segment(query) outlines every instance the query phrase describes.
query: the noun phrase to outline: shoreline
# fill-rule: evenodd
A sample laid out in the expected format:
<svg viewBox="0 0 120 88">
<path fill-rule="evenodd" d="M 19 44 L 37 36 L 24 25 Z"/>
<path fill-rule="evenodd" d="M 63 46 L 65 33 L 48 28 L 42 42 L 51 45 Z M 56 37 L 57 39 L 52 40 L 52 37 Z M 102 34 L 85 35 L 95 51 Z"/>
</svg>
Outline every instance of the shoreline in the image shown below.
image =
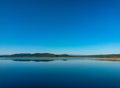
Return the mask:
<svg viewBox="0 0 120 88">
<path fill-rule="evenodd" d="M 20 59 L 27 58 L 25 59 L 30 58 L 35 58 L 40 59 L 38 58 L 42 59 L 41 58 L 46 59 L 57 58 L 55 59 L 59 58 L 58 59 L 62 58 L 60 59 L 67 58 L 84 58 L 82 59 L 87 58 L 97 58 L 95 59 L 100 60 L 113 61 L 120 61 L 120 57 L 78 57 L 74 56 L 76 57 L 72 56 L 74 57 L 0 57 L 1 58 L 20 58 L 18 59 L 22 58 Z"/>
<path fill-rule="evenodd" d="M 102 58 L 99 60 L 103 60 L 112 61 L 120 61 L 120 57 L 116 57 L 114 58 L 110 57 L 112 58 Z"/>
</svg>

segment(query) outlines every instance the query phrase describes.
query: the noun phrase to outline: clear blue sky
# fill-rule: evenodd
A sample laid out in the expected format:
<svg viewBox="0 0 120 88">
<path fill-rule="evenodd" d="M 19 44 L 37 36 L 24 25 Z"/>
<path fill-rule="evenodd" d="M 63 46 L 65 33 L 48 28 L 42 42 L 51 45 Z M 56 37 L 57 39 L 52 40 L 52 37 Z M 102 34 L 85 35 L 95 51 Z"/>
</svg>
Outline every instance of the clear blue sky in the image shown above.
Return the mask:
<svg viewBox="0 0 120 88">
<path fill-rule="evenodd" d="M 13 53 L 30 52 L 47 52 L 58 53 L 79 54 L 95 54 L 116 53 L 120 53 L 120 0 L 0 0 L 0 49 L 0 54 L 9 54 Z"/>
</svg>

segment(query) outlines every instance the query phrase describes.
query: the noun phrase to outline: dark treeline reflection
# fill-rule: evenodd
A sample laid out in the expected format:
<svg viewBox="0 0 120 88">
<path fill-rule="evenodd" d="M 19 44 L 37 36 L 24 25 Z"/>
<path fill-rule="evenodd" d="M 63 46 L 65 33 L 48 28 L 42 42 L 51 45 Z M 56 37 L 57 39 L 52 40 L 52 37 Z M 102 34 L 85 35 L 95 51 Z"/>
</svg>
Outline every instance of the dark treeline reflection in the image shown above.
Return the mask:
<svg viewBox="0 0 120 88">
<path fill-rule="evenodd" d="M 12 59 L 10 60 L 14 61 L 27 62 L 33 61 L 34 62 L 49 62 L 58 61 L 59 60 L 54 59 L 41 59 L 37 60 L 39 59 L 34 60 L 28 59 Z M 60 62 L 61 61 L 68 61 L 68 59 L 59 59 Z"/>
<path fill-rule="evenodd" d="M 12 61 L 15 61 L 26 62 L 32 61 L 37 62 L 47 62 L 56 61 L 53 59 L 44 59 L 46 60 L 42 59 L 40 60 L 36 59 L 38 60 L 25 59 L 12 59 Z"/>
<path fill-rule="evenodd" d="M 14 61 L 18 62 L 16 61 L 21 62 L 49 62 L 58 61 L 62 61 L 75 60 L 75 59 L 70 58 L 72 59 L 62 58 L 1 58 L 0 60 L 5 60 L 3 61 L 11 60 L 9 61 Z"/>
<path fill-rule="evenodd" d="M 0 58 L 0 60 L 2 60 L 6 61 L 4 60 L 8 61 L 6 60 L 14 61 L 18 62 L 16 61 L 21 62 L 47 62 L 60 61 L 69 61 L 73 60 L 71 61 L 78 60 L 87 60 L 84 58 L 85 59 L 75 58 Z"/>
</svg>

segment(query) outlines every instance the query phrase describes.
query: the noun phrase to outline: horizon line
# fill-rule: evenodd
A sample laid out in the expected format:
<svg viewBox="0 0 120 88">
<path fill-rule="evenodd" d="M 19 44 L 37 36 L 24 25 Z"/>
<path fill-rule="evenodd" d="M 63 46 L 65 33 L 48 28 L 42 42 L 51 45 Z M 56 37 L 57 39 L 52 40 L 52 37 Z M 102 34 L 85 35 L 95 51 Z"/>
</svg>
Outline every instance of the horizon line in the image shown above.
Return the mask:
<svg viewBox="0 0 120 88">
<path fill-rule="evenodd" d="M 61 53 L 57 54 L 59 53 L 52 53 L 48 52 L 50 53 L 46 52 L 42 52 L 38 53 L 39 52 L 35 53 L 29 53 L 25 52 L 27 53 L 17 53 L 5 54 L 0 54 L 1 55 L 8 55 L 21 54 L 38 54 L 36 53 L 41 54 L 50 54 L 63 55 L 63 54 L 70 55 L 115 55 L 120 54 L 120 53 L 110 53 L 102 54 L 104 53 L 98 54 L 73 54 Z"/>
</svg>

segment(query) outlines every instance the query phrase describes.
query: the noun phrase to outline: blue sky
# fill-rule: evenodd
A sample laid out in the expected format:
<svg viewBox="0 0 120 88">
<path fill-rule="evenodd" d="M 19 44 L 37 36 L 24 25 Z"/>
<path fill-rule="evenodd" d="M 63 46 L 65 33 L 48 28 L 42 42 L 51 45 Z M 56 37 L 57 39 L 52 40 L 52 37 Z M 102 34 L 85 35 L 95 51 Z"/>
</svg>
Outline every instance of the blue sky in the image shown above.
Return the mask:
<svg viewBox="0 0 120 88">
<path fill-rule="evenodd" d="M 97 54 L 116 53 L 120 53 L 120 1 L 118 0 L 0 0 L 0 49 L 0 54 L 4 54 L 21 53 L 21 52 L 25 53 L 44 52 L 58 53 L 79 54 Z"/>
</svg>

